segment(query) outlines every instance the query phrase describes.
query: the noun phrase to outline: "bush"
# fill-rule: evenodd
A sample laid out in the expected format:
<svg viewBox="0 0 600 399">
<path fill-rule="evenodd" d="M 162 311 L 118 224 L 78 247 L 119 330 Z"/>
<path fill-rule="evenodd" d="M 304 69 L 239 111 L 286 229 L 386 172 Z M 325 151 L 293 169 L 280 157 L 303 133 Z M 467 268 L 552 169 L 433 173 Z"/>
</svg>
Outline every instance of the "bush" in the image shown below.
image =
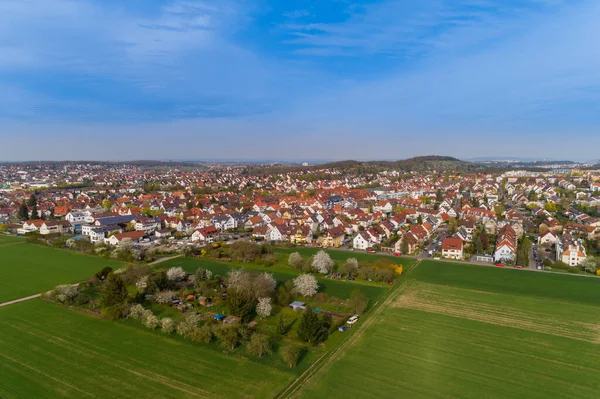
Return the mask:
<svg viewBox="0 0 600 399">
<path fill-rule="evenodd" d="M 106 266 L 97 273 L 96 272 L 95 277 L 99 279 L 99 280 L 103 280 L 113 271 L 112 267 Z"/>
<path fill-rule="evenodd" d="M 78 286 L 66 285 L 58 285 L 54 290 L 54 296 L 58 302 L 65 304 L 71 304 L 79 294 Z"/>
<path fill-rule="evenodd" d="M 141 321 L 143 316 L 144 316 L 145 309 L 141 304 L 137 304 L 130 307 L 127 317 L 133 319 L 140 321 Z"/>
</svg>

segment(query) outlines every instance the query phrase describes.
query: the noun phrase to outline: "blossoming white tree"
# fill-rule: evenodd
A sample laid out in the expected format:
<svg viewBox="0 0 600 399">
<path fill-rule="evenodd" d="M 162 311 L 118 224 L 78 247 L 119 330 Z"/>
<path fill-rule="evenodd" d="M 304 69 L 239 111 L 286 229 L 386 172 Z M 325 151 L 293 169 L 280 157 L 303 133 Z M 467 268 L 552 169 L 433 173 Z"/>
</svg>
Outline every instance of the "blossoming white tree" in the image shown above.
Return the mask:
<svg viewBox="0 0 600 399">
<path fill-rule="evenodd" d="M 161 320 L 161 330 L 163 333 L 170 334 L 175 330 L 175 323 L 172 318 L 166 317 Z"/>
<path fill-rule="evenodd" d="M 167 270 L 167 277 L 169 281 L 176 282 L 180 281 L 186 278 L 187 277 L 187 273 L 180 267 L 173 267 Z"/>
<path fill-rule="evenodd" d="M 320 274 L 328 274 L 332 271 L 334 264 L 333 260 L 331 258 L 325 251 L 322 250 L 313 256 L 312 264 L 313 268 L 317 270 Z"/>
<path fill-rule="evenodd" d="M 264 318 L 270 316 L 272 311 L 271 298 L 269 297 L 263 297 L 265 298 L 260 298 L 256 307 L 256 311 L 258 315 L 262 318 Z"/>
<path fill-rule="evenodd" d="M 303 260 L 301 254 L 297 252 L 291 253 L 288 259 L 288 264 L 293 267 L 296 268 L 300 268 L 302 264 Z"/>
<path fill-rule="evenodd" d="M 313 276 L 309 274 L 303 274 L 296 277 L 293 281 L 294 287 L 294 291 L 303 296 L 308 297 L 314 296 L 317 292 L 319 286 L 318 285 L 317 279 Z"/>
<path fill-rule="evenodd" d="M 143 323 L 147 328 L 151 329 L 155 329 L 161 324 L 160 320 L 156 315 L 152 314 L 146 317 L 143 321 Z"/>
<path fill-rule="evenodd" d="M 169 304 L 173 298 L 175 296 L 173 291 L 162 291 L 157 293 L 154 297 L 154 301 L 159 304 Z"/>
</svg>

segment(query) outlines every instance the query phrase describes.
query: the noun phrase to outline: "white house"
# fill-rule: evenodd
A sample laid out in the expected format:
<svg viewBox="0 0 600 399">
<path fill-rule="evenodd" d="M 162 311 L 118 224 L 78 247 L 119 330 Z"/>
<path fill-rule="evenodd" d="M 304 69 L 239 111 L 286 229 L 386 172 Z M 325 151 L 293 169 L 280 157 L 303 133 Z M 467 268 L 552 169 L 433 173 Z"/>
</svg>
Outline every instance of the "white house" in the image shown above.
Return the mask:
<svg viewBox="0 0 600 399">
<path fill-rule="evenodd" d="M 369 248 L 371 248 L 372 244 L 370 237 L 365 232 L 361 232 L 355 236 L 353 240 L 353 248 L 360 250 L 365 250 Z"/>
<path fill-rule="evenodd" d="M 552 231 L 548 230 L 538 236 L 538 244 L 541 245 L 552 245 L 556 244 L 557 240 L 556 236 Z"/>
</svg>

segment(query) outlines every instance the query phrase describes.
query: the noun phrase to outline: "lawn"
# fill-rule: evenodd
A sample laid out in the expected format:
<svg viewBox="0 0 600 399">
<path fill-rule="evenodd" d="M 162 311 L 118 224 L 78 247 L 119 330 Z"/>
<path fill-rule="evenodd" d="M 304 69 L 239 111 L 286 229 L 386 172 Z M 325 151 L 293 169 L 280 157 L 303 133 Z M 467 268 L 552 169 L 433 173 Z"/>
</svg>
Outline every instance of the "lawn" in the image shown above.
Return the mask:
<svg viewBox="0 0 600 399">
<path fill-rule="evenodd" d="M 122 323 L 117 323 L 98 319 L 39 300 L 33 300 L 0 309 L 0 398 L 82 398 L 89 397 L 136 398 L 270 398 L 294 377 L 294 373 L 242 358 L 228 355 L 200 345 L 195 345 Z"/>
<path fill-rule="evenodd" d="M 105 266 L 120 268 L 122 263 L 97 257 L 93 257 L 71 252 L 26 243 L 0 246 L 0 303 L 46 291 L 60 284 L 75 283 L 86 279 L 91 276 Z"/>
<path fill-rule="evenodd" d="M 196 270 L 201 267 L 211 270 L 216 275 L 226 276 L 230 269 L 242 267 L 247 268 L 252 270 L 265 271 L 273 274 L 274 278 L 280 283 L 293 279 L 299 274 L 291 268 L 287 267 L 285 269 L 276 266 L 268 267 L 251 264 L 245 264 L 225 263 L 207 259 L 181 258 L 176 258 L 160 263 L 157 267 L 164 268 L 180 266 L 188 273 L 195 273 Z M 333 280 L 319 277 L 319 291 L 338 298 L 345 299 L 349 298 L 353 290 L 359 289 L 373 301 L 389 289 L 387 285 L 359 281 Z"/>
<path fill-rule="evenodd" d="M 600 308 L 589 300 L 590 279 L 537 273 L 444 263 L 422 262 L 409 277 L 406 284 L 393 293 L 372 325 L 358 331 L 357 339 L 343 351 L 338 359 L 325 365 L 302 385 L 296 396 L 306 398 L 351 397 L 356 398 L 445 398 L 449 397 L 472 398 L 567 398 L 571 399 L 599 397 L 600 381 L 596 376 L 600 370 Z M 573 297 L 560 292 L 565 285 Z"/>
<path fill-rule="evenodd" d="M 401 264 L 406 268 L 412 265 L 416 262 L 416 258 L 398 257 L 388 255 L 374 254 L 356 251 L 352 252 L 332 249 L 333 250 L 325 250 L 338 265 L 342 265 L 349 258 L 355 258 L 360 262 L 370 263 L 382 259 L 388 259 L 394 263 Z M 284 265 L 287 265 L 287 260 L 290 254 L 294 252 L 299 252 L 304 258 L 309 257 L 315 254 L 322 249 L 320 248 L 298 247 L 294 248 L 276 248 L 275 253 L 279 255 L 281 260 Z"/>
</svg>

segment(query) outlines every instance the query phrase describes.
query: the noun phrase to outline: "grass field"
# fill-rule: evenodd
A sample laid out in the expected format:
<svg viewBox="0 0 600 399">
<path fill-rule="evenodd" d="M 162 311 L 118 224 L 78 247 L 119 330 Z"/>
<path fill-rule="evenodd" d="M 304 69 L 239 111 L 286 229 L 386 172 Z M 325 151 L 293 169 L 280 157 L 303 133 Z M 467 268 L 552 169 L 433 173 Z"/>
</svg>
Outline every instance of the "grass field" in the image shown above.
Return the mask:
<svg viewBox="0 0 600 399">
<path fill-rule="evenodd" d="M 105 266 L 116 268 L 122 267 L 119 262 L 74 253 L 26 243 L 0 246 L 0 303 L 46 291 L 60 284 L 75 283 L 86 279 L 91 276 Z"/>
<path fill-rule="evenodd" d="M 25 239 L 21 237 L 18 237 L 0 234 L 0 245 L 10 244 L 15 243 L 21 242 L 25 242 Z"/>
<path fill-rule="evenodd" d="M 34 300 L 0 308 L 0 397 L 4 399 L 17 398 L 84 398 L 88 397 L 137 398 L 269 398 L 294 377 L 293 373 L 170 338 L 124 324 L 97 319 L 39 300 Z"/>
<path fill-rule="evenodd" d="M 373 324 L 361 331 L 353 345 L 346 349 L 338 360 L 328 364 L 313 377 L 308 379 L 297 396 L 305 398 L 327 398 L 332 397 L 377 398 L 568 398 L 572 399 L 598 397 L 600 393 L 600 379 L 596 378 L 600 369 L 600 308 L 591 300 L 590 290 L 600 291 L 600 280 L 509 270 L 435 262 L 422 262 L 408 278 L 404 286 L 392 294 Z M 572 291 L 566 295 L 562 288 Z"/>
<path fill-rule="evenodd" d="M 202 267 L 210 270 L 215 274 L 226 276 L 228 271 L 234 268 L 244 267 L 252 270 L 265 271 L 273 274 L 274 278 L 280 283 L 293 279 L 299 274 L 289 267 L 282 270 L 282 267 L 271 267 L 257 266 L 250 264 L 237 265 L 239 264 L 217 262 L 209 259 L 179 258 L 166 261 L 157 266 L 161 268 L 180 266 L 188 273 L 194 273 L 198 268 Z M 372 300 L 376 299 L 383 293 L 389 289 L 387 285 L 356 281 L 351 282 L 343 280 L 339 281 L 322 278 L 319 278 L 320 292 L 343 299 L 349 298 L 353 290 L 359 289 Z"/>
<path fill-rule="evenodd" d="M 388 259 L 394 263 L 402 264 L 407 267 L 410 266 L 416 262 L 416 258 L 399 257 L 377 254 L 371 254 L 358 251 L 352 252 L 340 250 L 325 250 L 336 263 L 342 264 L 349 258 L 355 258 L 360 262 L 373 262 L 379 259 Z M 280 254 L 283 261 L 287 266 L 287 257 L 293 252 L 299 252 L 304 257 L 310 257 L 322 249 L 320 248 L 298 247 L 296 248 L 276 248 L 274 253 Z"/>
</svg>

